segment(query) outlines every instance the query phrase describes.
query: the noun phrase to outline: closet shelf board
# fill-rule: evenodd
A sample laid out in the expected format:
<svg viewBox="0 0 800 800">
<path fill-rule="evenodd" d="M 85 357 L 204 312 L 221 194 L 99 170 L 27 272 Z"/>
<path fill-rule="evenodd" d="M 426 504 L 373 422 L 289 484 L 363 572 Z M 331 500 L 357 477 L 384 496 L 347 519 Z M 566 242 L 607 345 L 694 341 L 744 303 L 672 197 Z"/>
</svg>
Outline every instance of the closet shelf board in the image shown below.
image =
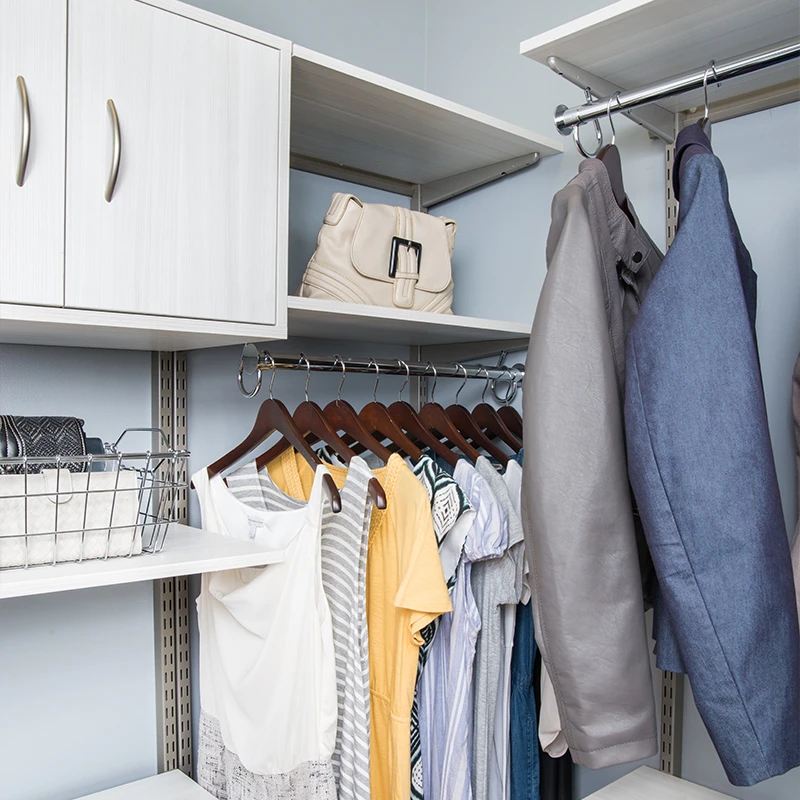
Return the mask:
<svg viewBox="0 0 800 800">
<path fill-rule="evenodd" d="M 295 297 L 289 297 L 289 332 L 291 336 L 335 339 L 406 345 L 424 345 L 496 341 L 530 337 L 531 323 L 503 322 L 471 317 L 423 312 Z"/>
<path fill-rule="evenodd" d="M 264 565 L 276 562 L 276 553 L 249 542 L 235 540 L 206 531 L 171 522 L 163 549 L 158 553 L 83 562 L 33 566 L 26 569 L 0 570 L 0 599 L 159 579 L 177 576 Z"/>
<path fill-rule="evenodd" d="M 212 796 L 179 770 L 174 770 L 148 778 L 82 797 L 77 800 L 211 800 Z"/>
<path fill-rule="evenodd" d="M 649 800 L 730 800 L 730 796 L 670 775 L 648 767 L 641 767 L 587 797 L 586 800 L 641 800 L 645 798 Z"/>
<path fill-rule="evenodd" d="M 634 89 L 688 71 L 701 69 L 712 59 L 721 61 L 774 45 L 800 35 L 800 16 L 796 0 L 628 0 L 619 1 L 522 42 L 519 48 L 522 54 L 545 65 L 549 56 L 556 56 L 625 89 Z M 800 80 L 800 63 L 796 60 L 709 86 L 709 103 L 732 100 L 754 92 L 795 84 Z M 659 105 L 675 113 L 703 105 L 702 89 L 659 101 Z M 573 105 L 580 104 L 579 89 L 565 91 L 564 102 Z"/>
<path fill-rule="evenodd" d="M 390 79 L 294 44 L 292 63 L 291 149 L 292 153 L 415 184 L 423 184 L 537 152 L 543 157 L 563 151 L 563 144 L 555 137 L 543 136 Z"/>
<path fill-rule="evenodd" d="M 276 326 L 126 313 L 0 303 L 0 343 L 147 350 L 186 350 L 286 338 L 286 326 Z"/>
</svg>

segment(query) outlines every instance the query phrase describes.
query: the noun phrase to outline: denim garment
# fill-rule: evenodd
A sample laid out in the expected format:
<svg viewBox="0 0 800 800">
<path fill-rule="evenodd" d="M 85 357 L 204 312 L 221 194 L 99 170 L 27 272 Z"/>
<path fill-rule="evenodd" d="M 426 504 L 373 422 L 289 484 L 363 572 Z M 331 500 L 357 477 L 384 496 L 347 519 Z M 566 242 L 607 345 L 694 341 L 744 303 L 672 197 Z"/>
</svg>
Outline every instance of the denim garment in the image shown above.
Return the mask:
<svg viewBox="0 0 800 800">
<path fill-rule="evenodd" d="M 748 786 L 800 765 L 800 645 L 788 542 L 771 446 L 755 337 L 756 277 L 729 205 L 726 176 L 704 133 L 694 124 L 679 134 L 673 171 L 681 200 L 678 233 L 651 287 L 628 338 L 625 412 L 629 473 L 658 577 L 662 603 L 655 611 L 669 614 L 669 625 L 658 624 L 659 637 L 674 635 L 699 710 L 731 783 Z M 659 640 L 659 667 L 673 669 L 681 664 L 665 663 L 673 643 Z"/>
<path fill-rule="evenodd" d="M 534 688 L 534 665 L 536 650 L 532 609 L 530 603 L 524 604 L 520 603 L 517 607 L 516 624 L 511 668 L 510 785 L 510 800 L 539 800 L 539 753 L 536 699 Z"/>
</svg>

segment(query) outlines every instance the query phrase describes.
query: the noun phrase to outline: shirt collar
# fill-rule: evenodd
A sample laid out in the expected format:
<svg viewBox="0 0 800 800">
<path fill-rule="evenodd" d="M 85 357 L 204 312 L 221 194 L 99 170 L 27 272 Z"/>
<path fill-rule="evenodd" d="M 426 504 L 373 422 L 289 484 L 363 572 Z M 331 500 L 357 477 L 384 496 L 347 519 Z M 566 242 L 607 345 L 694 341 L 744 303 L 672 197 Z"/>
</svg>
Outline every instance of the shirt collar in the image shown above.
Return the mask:
<svg viewBox="0 0 800 800">
<path fill-rule="evenodd" d="M 637 216 L 629 199 L 628 208 L 634 220 L 633 224 L 617 204 L 605 164 L 596 158 L 582 160 L 579 166 L 579 173 L 590 175 L 599 191 L 610 234 L 611 243 L 617 255 L 618 260 L 622 260 L 630 272 L 637 273 L 642 265 L 646 263 L 652 249 L 649 239 L 642 230 Z"/>
<path fill-rule="evenodd" d="M 676 139 L 673 169 L 673 186 L 675 197 L 680 200 L 680 177 L 683 168 L 694 155 L 708 153 L 713 154 L 711 143 L 707 135 L 700 125 L 695 123 L 687 126 L 680 131 Z"/>
</svg>

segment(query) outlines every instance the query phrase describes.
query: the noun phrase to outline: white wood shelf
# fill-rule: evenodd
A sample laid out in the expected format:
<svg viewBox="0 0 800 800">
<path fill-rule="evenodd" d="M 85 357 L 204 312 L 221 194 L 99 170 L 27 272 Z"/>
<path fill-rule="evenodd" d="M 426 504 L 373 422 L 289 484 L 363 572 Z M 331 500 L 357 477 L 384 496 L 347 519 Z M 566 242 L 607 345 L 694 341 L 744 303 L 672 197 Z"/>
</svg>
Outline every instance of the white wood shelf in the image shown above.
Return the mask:
<svg viewBox="0 0 800 800">
<path fill-rule="evenodd" d="M 596 792 L 588 796 L 586 800 L 655 800 L 730 800 L 730 796 L 647 767 L 640 767 Z"/>
<path fill-rule="evenodd" d="M 123 349 L 160 350 L 186 350 L 286 338 L 285 324 L 270 326 L 253 324 L 172 318 L 172 317 L 0 303 L 0 342 L 6 343 Z"/>
<path fill-rule="evenodd" d="M 710 59 L 721 61 L 800 36 L 800 16 L 796 0 L 622 0 L 522 42 L 519 48 L 522 54 L 545 65 L 549 56 L 556 56 L 625 89 L 634 89 L 687 71 L 702 69 Z M 723 82 L 709 88 L 709 103 L 732 100 L 754 92 L 770 89 L 800 81 L 800 63 L 795 61 Z M 672 112 L 683 111 L 702 105 L 702 89 L 659 101 L 659 105 Z M 580 100 L 570 101 L 565 95 L 565 103 L 578 104 Z"/>
<path fill-rule="evenodd" d="M 163 549 L 157 553 L 82 562 L 32 566 L 26 569 L 14 569 L 0 570 L 0 599 L 43 594 L 86 588 L 154 580 L 177 576 L 264 565 L 275 562 L 282 554 L 245 541 L 238 541 L 199 529 L 171 523 Z"/>
<path fill-rule="evenodd" d="M 292 336 L 413 345 L 425 345 L 496 341 L 529 337 L 531 324 L 490 320 L 463 316 L 401 310 L 383 307 L 344 303 L 296 297 L 289 297 L 289 331 Z"/>
<path fill-rule="evenodd" d="M 210 800 L 212 796 L 180 771 L 175 770 L 79 798 L 77 800 Z"/>
<path fill-rule="evenodd" d="M 563 151 L 563 144 L 555 137 L 543 136 L 382 76 L 294 44 L 292 66 L 291 149 L 293 153 L 415 184 L 424 184 L 537 152 L 543 157 Z"/>
</svg>

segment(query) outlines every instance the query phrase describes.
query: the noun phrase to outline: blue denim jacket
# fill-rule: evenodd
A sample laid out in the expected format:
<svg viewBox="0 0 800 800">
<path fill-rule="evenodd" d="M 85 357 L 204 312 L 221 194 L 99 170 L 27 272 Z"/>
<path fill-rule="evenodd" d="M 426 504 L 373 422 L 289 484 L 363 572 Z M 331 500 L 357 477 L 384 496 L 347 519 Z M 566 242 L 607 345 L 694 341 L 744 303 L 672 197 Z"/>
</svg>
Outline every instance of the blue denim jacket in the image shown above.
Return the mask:
<svg viewBox="0 0 800 800">
<path fill-rule="evenodd" d="M 732 784 L 750 785 L 800 765 L 800 648 L 789 549 L 770 440 L 755 335 L 756 277 L 730 208 L 725 173 L 705 134 L 694 124 L 678 136 L 674 170 L 676 194 L 680 191 L 679 228 L 674 242 L 650 288 L 627 341 L 625 416 L 629 473 L 659 582 L 657 623 L 659 667 L 687 672 L 697 706 Z"/>
</svg>

